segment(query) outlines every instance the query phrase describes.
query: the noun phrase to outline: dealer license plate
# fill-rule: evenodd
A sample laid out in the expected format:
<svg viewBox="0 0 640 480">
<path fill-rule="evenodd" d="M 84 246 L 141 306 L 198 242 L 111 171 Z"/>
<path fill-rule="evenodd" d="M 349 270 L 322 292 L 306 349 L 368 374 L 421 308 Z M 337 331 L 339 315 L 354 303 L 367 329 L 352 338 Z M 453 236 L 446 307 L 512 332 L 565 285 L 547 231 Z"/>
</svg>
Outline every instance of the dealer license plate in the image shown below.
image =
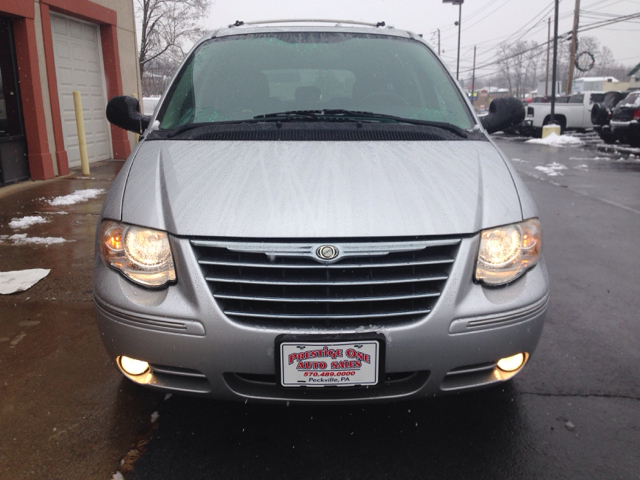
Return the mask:
<svg viewBox="0 0 640 480">
<path fill-rule="evenodd" d="M 374 385 L 378 384 L 379 378 L 380 345 L 378 341 L 366 340 L 355 342 L 351 341 L 339 342 L 284 342 L 280 344 L 280 376 L 282 386 L 287 387 L 303 386 L 308 387 Z"/>
</svg>

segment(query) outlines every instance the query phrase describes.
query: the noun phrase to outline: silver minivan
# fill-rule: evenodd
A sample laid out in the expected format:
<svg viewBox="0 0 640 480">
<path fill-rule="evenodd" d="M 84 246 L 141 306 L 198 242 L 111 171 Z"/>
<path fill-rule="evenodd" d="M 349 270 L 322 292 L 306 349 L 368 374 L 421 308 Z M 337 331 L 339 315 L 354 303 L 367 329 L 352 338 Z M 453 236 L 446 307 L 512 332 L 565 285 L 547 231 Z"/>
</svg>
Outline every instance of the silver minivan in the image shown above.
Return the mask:
<svg viewBox="0 0 640 480">
<path fill-rule="evenodd" d="M 152 116 L 141 116 L 136 98 L 114 97 L 106 109 L 111 123 L 143 135 L 111 187 L 100 216 L 96 242 L 94 296 L 99 328 L 107 350 L 122 373 L 134 382 L 158 389 L 230 400 L 313 402 L 363 402 L 411 399 L 480 388 L 509 380 L 524 368 L 539 342 L 548 301 L 548 276 L 541 252 L 542 232 L 534 201 L 509 161 L 488 134 L 524 120 L 523 103 L 511 98 L 496 99 L 480 122 L 459 85 L 424 40 L 413 33 L 379 25 L 252 25 L 239 22 L 208 34 L 192 48 Z"/>
</svg>

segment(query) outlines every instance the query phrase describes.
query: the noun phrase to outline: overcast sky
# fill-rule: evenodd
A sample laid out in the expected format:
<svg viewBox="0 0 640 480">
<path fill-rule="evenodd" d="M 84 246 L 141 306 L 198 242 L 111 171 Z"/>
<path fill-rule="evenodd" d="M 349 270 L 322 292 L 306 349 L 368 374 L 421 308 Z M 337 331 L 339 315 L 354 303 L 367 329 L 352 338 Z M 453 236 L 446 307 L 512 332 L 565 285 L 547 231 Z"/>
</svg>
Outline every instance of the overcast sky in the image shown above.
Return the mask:
<svg viewBox="0 0 640 480">
<path fill-rule="evenodd" d="M 206 29 L 214 29 L 238 20 L 303 19 L 344 19 L 370 22 L 385 21 L 388 25 L 422 34 L 437 50 L 437 29 L 440 29 L 442 56 L 455 74 L 456 66 L 458 28 L 453 23 L 458 20 L 458 7 L 435 0 L 271 0 L 267 1 L 245 0 L 215 0 L 206 23 Z M 473 46 L 477 45 L 477 66 L 495 61 L 495 47 L 503 41 L 516 42 L 524 33 L 523 40 L 535 40 L 543 44 L 547 39 L 547 18 L 551 17 L 553 22 L 553 0 L 465 0 L 462 10 L 462 28 L 460 69 L 462 78 L 467 77 L 473 64 Z M 593 30 L 583 34 L 596 37 L 612 50 L 616 60 L 626 65 L 637 65 L 640 61 L 640 18 Z M 640 0 L 581 0 L 581 27 L 603 20 L 605 16 L 627 15 L 640 12 Z M 564 33 L 572 29 L 575 0 L 560 0 L 560 12 L 559 33 Z M 493 73 L 495 66 L 478 70 L 477 75 Z"/>
</svg>

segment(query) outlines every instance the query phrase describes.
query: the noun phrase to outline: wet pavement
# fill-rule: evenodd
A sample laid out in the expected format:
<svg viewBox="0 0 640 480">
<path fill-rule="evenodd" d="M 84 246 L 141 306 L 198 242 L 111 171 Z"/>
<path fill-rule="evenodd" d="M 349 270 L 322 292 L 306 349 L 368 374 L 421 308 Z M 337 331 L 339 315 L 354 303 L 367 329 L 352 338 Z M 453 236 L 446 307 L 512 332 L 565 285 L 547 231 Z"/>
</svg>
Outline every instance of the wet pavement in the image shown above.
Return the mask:
<svg viewBox="0 0 640 480">
<path fill-rule="evenodd" d="M 122 162 L 104 162 L 93 166 L 90 180 L 76 176 L 0 189 L 0 271 L 51 267 L 51 273 L 28 291 L 0 297 L 0 478 L 109 479 L 118 469 L 129 479 L 189 478 L 194 479 L 297 478 L 302 475 L 314 479 L 577 478 L 638 479 L 640 475 L 640 381 L 637 367 L 640 363 L 637 273 L 640 269 L 636 240 L 640 235 L 640 160 L 622 152 L 606 153 L 591 147 L 559 148 L 527 145 L 522 138 L 496 140 L 513 161 L 538 204 L 545 233 L 545 255 L 550 274 L 552 293 L 547 321 L 540 344 L 526 369 L 509 384 L 476 393 L 394 404 L 320 407 L 226 403 L 175 395 L 167 396 L 137 387 L 121 378 L 103 348 L 95 323 L 91 295 L 94 229 L 104 195 L 76 205 L 53 207 L 46 200 L 82 189 L 107 188 Z M 60 237 L 71 241 L 49 245 L 16 244 L 9 237 L 18 233 L 33 237 Z M 7 226 L 11 219 L 38 214 L 49 221 L 20 231 Z"/>
<path fill-rule="evenodd" d="M 92 294 L 93 241 L 97 219 L 105 193 L 92 200 L 66 206 L 52 206 L 47 201 L 79 190 L 108 188 L 123 162 L 111 161 L 93 165 L 88 180 L 78 174 L 45 182 L 29 182 L 0 189 L 0 272 L 37 268 L 51 269 L 49 275 L 27 291 L 0 297 L 0 478 L 7 479 L 109 479 L 137 436 L 149 428 L 149 411 L 156 399 L 152 396 L 138 394 L 138 388 L 123 381 L 104 351 L 95 322 Z M 9 222 L 26 216 L 40 216 L 47 222 L 22 229 L 10 228 Z M 36 238 L 61 238 L 67 241 L 48 245 L 23 243 Z M 10 238 L 15 235 L 26 235 L 23 239 Z"/>
<path fill-rule="evenodd" d="M 640 419 L 637 400 L 604 398 L 594 395 L 559 394 L 551 389 L 528 391 L 520 383 L 476 393 L 407 403 L 384 405 L 329 407 L 273 406 L 226 404 L 184 397 L 173 396 L 158 409 L 160 426 L 129 479 L 187 478 L 192 479 L 296 479 L 301 477 L 315 479 L 515 479 L 638 478 L 637 438 Z"/>
<path fill-rule="evenodd" d="M 640 174 L 640 149 L 634 149 L 621 146 L 607 146 L 601 142 L 593 143 L 589 142 L 590 137 L 577 136 L 587 143 L 581 146 L 569 147 L 560 147 L 526 144 L 529 139 L 521 137 L 496 137 L 501 147 L 512 160 L 516 168 L 521 174 L 567 188 L 579 193 L 640 212 L 639 178 Z M 605 151 L 599 148 L 605 146 Z"/>
<path fill-rule="evenodd" d="M 177 396 L 162 401 L 157 411 L 159 427 L 128 479 L 149 480 L 158 478 L 291 479 L 302 477 L 317 479 L 540 479 L 640 479 L 640 384 L 638 375 L 640 326 L 637 313 L 640 308 L 637 284 L 640 259 L 636 254 L 640 220 L 636 207 L 640 199 L 640 173 L 593 169 L 593 165 L 632 164 L 637 160 L 605 157 L 595 149 L 579 147 L 564 148 L 533 146 L 517 140 L 498 139 L 498 143 L 510 157 L 522 159 L 516 165 L 538 205 L 545 234 L 545 255 L 551 278 L 551 299 L 546 325 L 538 348 L 527 368 L 508 385 L 470 394 L 384 405 L 314 407 L 230 404 Z M 553 177 L 536 168 L 555 163 L 568 167 Z M 589 170 L 572 168 L 588 162 Z"/>
</svg>

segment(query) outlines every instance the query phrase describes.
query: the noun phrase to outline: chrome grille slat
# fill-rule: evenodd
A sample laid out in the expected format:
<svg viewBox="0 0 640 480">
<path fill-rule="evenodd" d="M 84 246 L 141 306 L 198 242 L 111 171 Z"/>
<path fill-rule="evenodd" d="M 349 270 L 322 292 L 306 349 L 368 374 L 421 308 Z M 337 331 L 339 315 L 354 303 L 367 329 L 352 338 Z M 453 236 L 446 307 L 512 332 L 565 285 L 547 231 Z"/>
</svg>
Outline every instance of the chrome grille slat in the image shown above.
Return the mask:
<svg viewBox="0 0 640 480">
<path fill-rule="evenodd" d="M 198 239 L 191 240 L 194 253 L 215 300 L 227 317 L 234 321 L 258 325 L 307 326 L 321 329 L 372 324 L 384 325 L 419 321 L 431 312 L 447 281 L 461 240 L 457 238 L 382 242 L 303 241 L 299 242 L 241 242 Z M 322 259 L 316 256 L 318 246 L 333 245 L 339 253 L 337 257 Z"/>
<path fill-rule="evenodd" d="M 349 281 L 335 281 L 315 282 L 303 280 L 301 281 L 291 281 L 285 280 L 283 281 L 244 277 L 238 278 L 220 277 L 213 277 L 209 276 L 205 277 L 208 282 L 214 282 L 244 284 L 277 285 L 288 286 L 339 286 L 378 285 L 404 283 L 426 282 L 446 280 L 448 278 L 445 274 L 440 276 L 413 278 L 393 278 L 377 280 Z"/>
<path fill-rule="evenodd" d="M 430 312 L 430 309 L 422 309 L 422 310 L 382 313 L 366 313 L 354 315 L 338 314 L 332 315 L 334 314 L 315 315 L 309 314 L 281 314 L 253 313 L 228 310 L 224 313 L 235 316 L 257 318 L 286 319 L 295 319 L 322 320 L 331 319 L 335 320 L 348 319 L 362 319 L 379 318 L 401 316 L 406 316 L 422 314 L 426 314 Z"/>
<path fill-rule="evenodd" d="M 193 239 L 190 244 L 198 247 L 219 248 L 225 249 L 236 252 L 268 253 L 284 255 L 298 255 L 302 253 L 313 251 L 315 245 L 326 244 L 332 242 L 310 242 L 297 244 L 291 243 L 269 242 L 235 242 Z M 391 251 L 395 252 L 417 250 L 427 247 L 442 246 L 451 246 L 460 244 L 460 239 L 455 238 L 453 239 L 446 239 L 400 242 L 366 242 L 342 243 L 344 249 L 348 252 L 355 253 L 359 252 L 365 255 L 371 255 L 375 252 L 387 252 Z"/>
<path fill-rule="evenodd" d="M 307 302 L 314 303 L 324 302 L 335 303 L 358 302 L 371 302 L 382 301 L 403 300 L 438 297 L 440 294 L 438 291 L 431 293 L 391 296 L 378 296 L 342 298 L 330 298 L 316 297 L 312 298 L 298 297 L 282 297 L 248 296 L 214 293 L 215 298 L 234 300 L 243 300 L 273 302 L 288 302 L 303 303 Z"/>
<path fill-rule="evenodd" d="M 397 263 L 353 263 L 343 264 L 343 263 L 323 265 L 319 264 L 315 265 L 309 263 L 299 264 L 269 263 L 243 263 L 242 267 L 282 269 L 323 269 L 327 268 L 334 269 L 339 269 L 356 268 L 360 269 L 367 268 L 390 268 L 415 265 L 430 265 L 451 264 L 455 260 L 451 258 L 443 258 L 426 261 L 407 262 Z M 232 262 L 215 262 L 207 260 L 199 260 L 198 263 L 204 265 L 236 266 L 239 264 Z"/>
</svg>

